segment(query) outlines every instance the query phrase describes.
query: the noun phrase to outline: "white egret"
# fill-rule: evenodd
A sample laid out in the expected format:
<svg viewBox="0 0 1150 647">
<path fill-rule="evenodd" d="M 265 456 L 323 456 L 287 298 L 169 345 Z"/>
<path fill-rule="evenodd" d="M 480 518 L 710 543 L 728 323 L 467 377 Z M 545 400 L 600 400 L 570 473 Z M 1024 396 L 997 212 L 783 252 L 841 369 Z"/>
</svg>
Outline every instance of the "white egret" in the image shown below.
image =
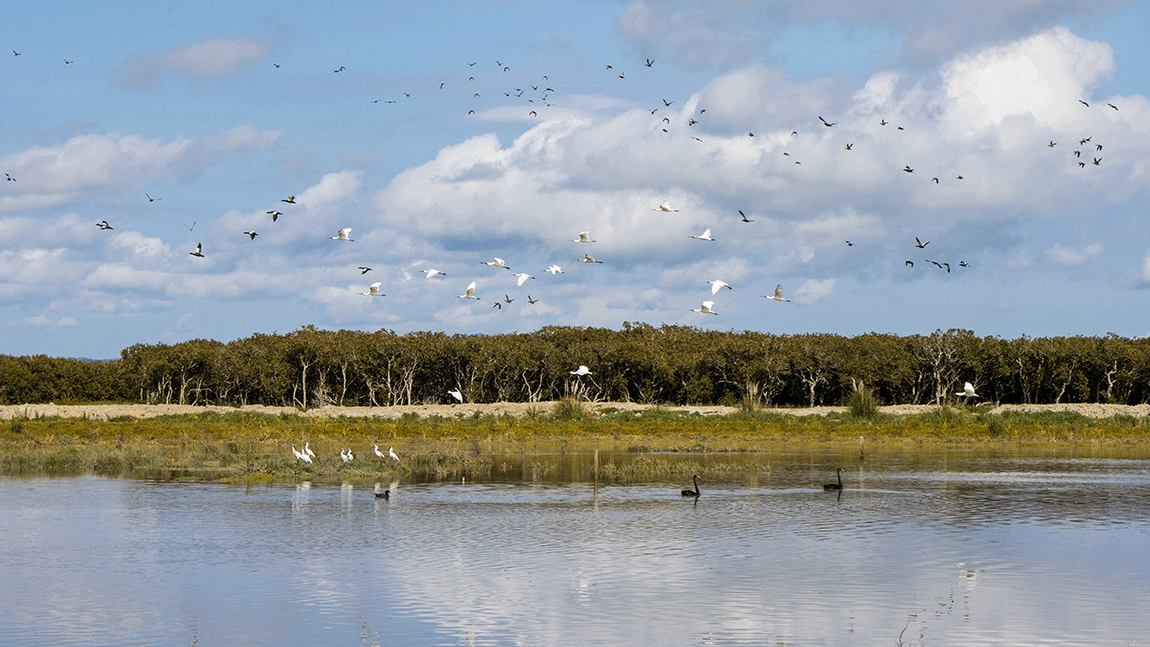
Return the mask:
<svg viewBox="0 0 1150 647">
<path fill-rule="evenodd" d="M 381 282 L 375 282 L 369 286 L 369 292 L 361 293 L 359 295 L 364 295 L 376 297 L 377 296 L 387 296 L 380 293 Z"/>
<path fill-rule="evenodd" d="M 347 462 L 352 462 L 355 458 L 351 449 L 349 447 L 347 450 Z"/>
<path fill-rule="evenodd" d="M 483 264 L 495 267 L 506 269 L 510 269 L 505 263 L 503 259 L 493 256 L 494 260 L 489 262 L 480 262 Z"/>
<path fill-rule="evenodd" d="M 711 309 L 714 303 L 715 302 L 707 300 L 709 301 L 704 301 L 698 309 L 692 309 L 692 312 L 697 312 L 705 314 L 712 314 L 717 316 L 717 313 Z"/>
<path fill-rule="evenodd" d="M 389 451 L 388 453 L 391 458 L 398 462 L 400 460 L 396 453 L 394 452 L 393 448 L 389 446 Z"/>
<path fill-rule="evenodd" d="M 438 275 L 447 276 L 447 274 L 436 269 L 427 269 L 421 271 L 425 274 L 425 278 L 428 279 Z"/>
<path fill-rule="evenodd" d="M 293 444 L 291 448 L 292 453 L 298 462 L 306 458 L 307 457 L 296 449 Z"/>
<path fill-rule="evenodd" d="M 572 240 L 572 242 L 585 243 L 593 243 L 597 241 L 589 239 L 589 231 L 584 231 L 579 233 L 579 238 Z"/>
<path fill-rule="evenodd" d="M 596 260 L 588 254 L 585 255 L 583 259 L 574 259 L 577 261 L 589 264 L 602 264 L 602 261 Z"/>
<path fill-rule="evenodd" d="M 702 235 L 696 236 L 693 235 L 689 237 L 697 240 L 710 241 L 715 241 L 715 239 L 711 237 L 711 228 L 706 228 Z"/>
<path fill-rule="evenodd" d="M 559 265 L 555 264 L 551 264 L 545 271 L 554 275 L 560 273 L 564 273 Z"/>
<path fill-rule="evenodd" d="M 679 211 L 676 209 L 672 209 L 667 201 L 663 201 L 659 206 L 652 210 L 668 213 L 677 212 Z"/>
<path fill-rule="evenodd" d="M 578 376 L 592 375 L 593 373 L 589 370 L 587 366 L 580 365 L 576 371 L 569 372 L 570 374 Z"/>
<path fill-rule="evenodd" d="M 463 395 L 460 390 L 456 390 L 448 391 L 448 394 L 452 396 L 456 400 L 460 403 L 464 402 L 463 401 Z"/>
<path fill-rule="evenodd" d="M 977 398 L 982 397 L 975 393 L 975 390 L 972 384 L 968 382 L 964 382 L 964 392 L 955 393 L 956 396 L 960 396 L 964 398 L 964 401 L 970 398 Z"/>
<path fill-rule="evenodd" d="M 476 300 L 480 300 L 480 298 L 475 296 L 474 293 L 476 286 L 476 282 L 472 281 L 467 288 L 465 294 L 461 295 L 457 295 L 457 298 L 462 298 Z"/>
<path fill-rule="evenodd" d="M 536 278 L 526 273 L 518 273 L 513 276 L 518 277 L 517 283 L 517 287 L 521 287 L 528 279 L 534 279 Z"/>
<path fill-rule="evenodd" d="M 730 285 L 721 280 L 714 280 L 712 281 L 707 281 L 706 283 L 711 285 L 711 291 L 712 295 L 716 294 L 719 290 L 725 287 L 728 289 L 732 289 Z"/>
<path fill-rule="evenodd" d="M 384 455 L 379 449 L 378 445 L 374 445 L 374 452 L 377 457 L 381 459 L 385 457 Z"/>
<path fill-rule="evenodd" d="M 340 455 L 341 461 L 345 463 L 349 462 L 349 460 L 346 454 L 346 450 L 341 450 Z"/>
<path fill-rule="evenodd" d="M 338 230 L 337 236 L 330 237 L 332 238 L 330 239 L 351 242 L 355 241 L 349 238 L 352 228 L 349 227 Z"/>
<path fill-rule="evenodd" d="M 310 449 L 310 442 L 306 442 L 304 447 L 303 452 L 309 456 L 314 458 L 315 457 L 315 453 L 311 450 Z"/>
<path fill-rule="evenodd" d="M 776 286 L 773 296 L 764 295 L 763 299 L 765 298 L 777 301 L 785 302 L 789 302 L 789 299 L 783 298 L 782 286 L 780 284 Z"/>
</svg>

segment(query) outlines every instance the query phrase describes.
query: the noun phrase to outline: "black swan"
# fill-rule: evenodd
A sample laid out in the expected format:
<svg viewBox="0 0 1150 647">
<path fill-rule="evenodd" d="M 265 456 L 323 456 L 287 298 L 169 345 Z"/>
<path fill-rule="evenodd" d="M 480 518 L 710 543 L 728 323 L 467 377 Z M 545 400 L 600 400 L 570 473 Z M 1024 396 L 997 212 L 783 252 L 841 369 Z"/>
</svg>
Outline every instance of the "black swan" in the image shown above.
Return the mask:
<svg viewBox="0 0 1150 647">
<path fill-rule="evenodd" d="M 685 489 L 681 491 L 681 497 L 698 497 L 701 493 L 698 487 L 697 479 L 699 478 L 697 474 L 693 476 L 694 488 L 693 490 Z"/>
<path fill-rule="evenodd" d="M 838 481 L 837 483 L 832 483 L 824 484 L 824 490 L 842 490 L 843 488 L 841 477 L 841 474 L 844 470 L 844 468 L 839 467 L 836 473 Z"/>
</svg>

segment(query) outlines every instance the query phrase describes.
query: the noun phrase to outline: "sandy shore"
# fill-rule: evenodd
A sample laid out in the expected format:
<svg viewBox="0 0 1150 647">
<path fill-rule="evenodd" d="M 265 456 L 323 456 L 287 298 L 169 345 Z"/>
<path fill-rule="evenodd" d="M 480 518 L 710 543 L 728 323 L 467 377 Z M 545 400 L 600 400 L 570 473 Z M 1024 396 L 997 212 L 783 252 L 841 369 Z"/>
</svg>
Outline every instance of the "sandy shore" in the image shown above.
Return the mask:
<svg viewBox="0 0 1150 647">
<path fill-rule="evenodd" d="M 354 417 L 395 419 L 409 413 L 415 413 L 422 417 L 436 416 L 451 417 L 472 415 L 477 411 L 484 414 L 523 416 L 532 408 L 542 412 L 550 412 L 555 402 L 523 403 L 501 403 L 488 404 L 420 405 L 385 407 L 323 407 L 302 412 L 292 407 L 269 407 L 258 405 L 239 407 L 172 405 L 72 405 L 36 404 L 0 406 L 0 419 L 48 417 L 85 417 L 102 420 L 125 416 L 144 418 L 166 415 L 189 415 L 207 412 L 226 413 L 238 411 L 276 415 L 291 414 L 320 418 Z M 1140 418 L 1150 416 L 1150 405 L 1060 404 L 1056 405 L 1002 405 L 988 408 L 990 413 L 1049 411 L 1068 411 L 1094 418 L 1105 418 L 1117 415 L 1126 415 Z M 764 411 L 798 416 L 815 415 L 846 411 L 846 407 L 771 408 Z M 664 406 L 665 410 L 717 415 L 734 413 L 738 408 L 719 406 Z M 587 403 L 590 410 L 620 410 L 641 412 L 654 406 L 625 402 Z M 929 412 L 936 405 L 897 405 L 879 408 L 882 412 L 892 414 L 912 414 Z"/>
</svg>

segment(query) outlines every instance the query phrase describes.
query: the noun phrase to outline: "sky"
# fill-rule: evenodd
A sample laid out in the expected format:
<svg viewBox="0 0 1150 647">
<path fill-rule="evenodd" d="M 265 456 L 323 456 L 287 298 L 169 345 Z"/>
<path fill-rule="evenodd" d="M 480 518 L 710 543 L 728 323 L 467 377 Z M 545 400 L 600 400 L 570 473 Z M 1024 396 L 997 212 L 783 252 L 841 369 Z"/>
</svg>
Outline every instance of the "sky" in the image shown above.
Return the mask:
<svg viewBox="0 0 1150 647">
<path fill-rule="evenodd" d="M 621 328 L 625 322 L 785 334 L 923 334 L 960 327 L 981 336 L 1150 335 L 1150 286 L 1150 3 L 1116 1 L 748 1 L 744 0 L 271 2 L 43 2 L 8 5 L 0 34 L 0 354 L 114 358 L 128 346 L 292 332 L 301 327 L 484 334 L 528 332 L 552 325 Z M 476 300 L 459 298 L 474 280 Z M 482 264 L 499 257 L 511 270 Z M 777 284 L 787 302 L 770 300 Z M 350 226 L 350 241 L 332 239 Z"/>
</svg>

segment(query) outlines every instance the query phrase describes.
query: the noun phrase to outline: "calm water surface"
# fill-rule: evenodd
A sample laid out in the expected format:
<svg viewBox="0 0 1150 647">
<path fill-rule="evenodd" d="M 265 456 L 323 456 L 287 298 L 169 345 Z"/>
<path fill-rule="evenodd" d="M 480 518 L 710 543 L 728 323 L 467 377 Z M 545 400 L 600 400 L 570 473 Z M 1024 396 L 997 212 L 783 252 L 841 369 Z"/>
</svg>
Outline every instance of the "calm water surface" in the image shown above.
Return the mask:
<svg viewBox="0 0 1150 647">
<path fill-rule="evenodd" d="M 1002 454 L 953 451 L 857 456 L 787 450 L 771 456 L 770 468 L 754 476 L 704 481 L 698 503 L 678 496 L 688 482 L 609 485 L 585 482 L 589 455 L 505 456 L 489 482 L 397 482 L 390 500 L 375 499 L 369 485 L 305 483 L 254 486 L 98 478 L 0 478 L 0 645 L 895 645 L 1011 645 L 1129 645 L 1150 643 L 1150 462 L 1145 457 Z M 839 464 L 847 468 L 842 496 L 821 490 Z"/>
</svg>

